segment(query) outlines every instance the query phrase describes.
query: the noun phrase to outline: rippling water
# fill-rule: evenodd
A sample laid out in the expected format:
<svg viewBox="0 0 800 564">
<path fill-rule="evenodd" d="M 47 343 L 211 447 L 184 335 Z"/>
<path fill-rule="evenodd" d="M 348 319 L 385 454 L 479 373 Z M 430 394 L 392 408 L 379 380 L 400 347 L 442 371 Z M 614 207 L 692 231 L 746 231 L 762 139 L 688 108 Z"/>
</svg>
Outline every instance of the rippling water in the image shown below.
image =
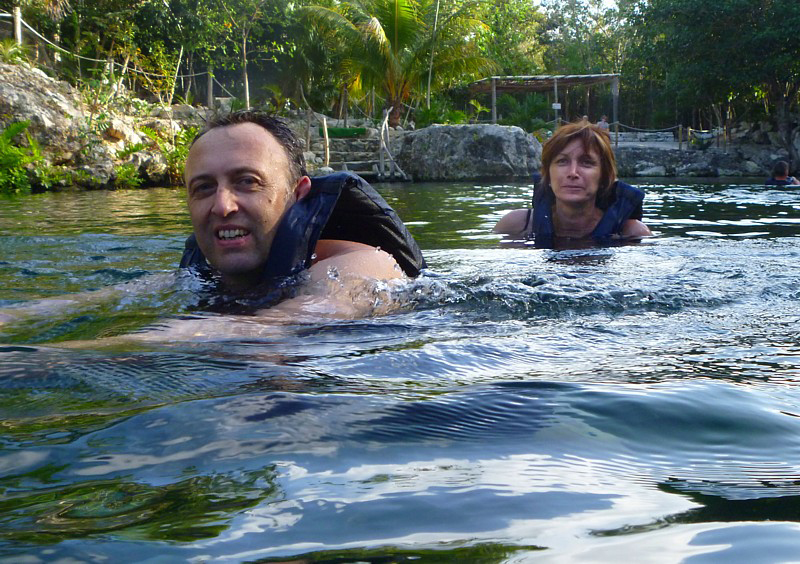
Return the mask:
<svg viewBox="0 0 800 564">
<path fill-rule="evenodd" d="M 796 562 L 800 536 L 800 190 L 745 184 L 686 182 L 646 185 L 645 221 L 658 235 L 637 245 L 557 251 L 502 245 L 489 230 L 506 210 L 526 205 L 532 189 L 525 185 L 416 184 L 378 186 L 422 245 L 431 271 L 405 288 L 406 308 L 383 318 L 287 326 L 261 337 L 83 350 L 63 349 L 59 342 L 120 334 L 192 309 L 191 286 L 153 283 L 148 275 L 173 272 L 189 227 L 180 193 L 166 190 L 44 195 L 0 202 L 0 306 L 128 282 L 129 290 L 113 301 L 0 327 L 0 561 L 161 561 L 458 562 L 665 562 Z"/>
</svg>

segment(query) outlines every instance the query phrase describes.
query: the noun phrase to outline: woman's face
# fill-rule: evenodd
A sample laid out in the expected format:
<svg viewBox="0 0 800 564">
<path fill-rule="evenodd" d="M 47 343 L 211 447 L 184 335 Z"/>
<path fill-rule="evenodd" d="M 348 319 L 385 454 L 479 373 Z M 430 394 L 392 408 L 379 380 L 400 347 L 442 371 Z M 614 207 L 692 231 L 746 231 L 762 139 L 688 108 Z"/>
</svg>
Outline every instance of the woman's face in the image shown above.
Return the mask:
<svg viewBox="0 0 800 564">
<path fill-rule="evenodd" d="M 581 140 L 577 139 L 572 141 L 559 153 L 553 159 L 549 168 L 549 179 L 555 197 L 558 202 L 573 204 L 595 203 L 602 171 L 599 157 L 596 151 L 585 151 Z"/>
</svg>

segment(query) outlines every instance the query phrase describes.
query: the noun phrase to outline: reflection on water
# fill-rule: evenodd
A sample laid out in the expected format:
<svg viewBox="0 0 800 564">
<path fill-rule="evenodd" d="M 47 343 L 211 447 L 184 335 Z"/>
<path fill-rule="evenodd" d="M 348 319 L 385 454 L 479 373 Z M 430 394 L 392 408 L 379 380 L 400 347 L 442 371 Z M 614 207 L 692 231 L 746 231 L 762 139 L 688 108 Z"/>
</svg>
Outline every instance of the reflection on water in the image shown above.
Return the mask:
<svg viewBox="0 0 800 564">
<path fill-rule="evenodd" d="M 398 291 L 406 306 L 392 316 L 288 326 L 243 338 L 68 351 L 52 342 L 113 336 L 193 309 L 196 286 L 172 275 L 189 228 L 181 193 L 168 190 L 45 195 L 9 200 L 0 207 L 0 305 L 126 283 L 125 290 L 97 304 L 0 328 L 0 552 L 1 559 L 132 561 L 485 562 L 657 560 L 680 561 L 787 561 L 795 559 L 800 532 L 795 506 L 800 495 L 800 258 L 798 230 L 800 191 L 744 184 L 675 183 L 649 185 L 644 220 L 658 235 L 637 245 L 555 251 L 502 245 L 490 229 L 507 210 L 528 204 L 530 185 L 379 185 L 419 241 L 432 269 Z"/>
</svg>

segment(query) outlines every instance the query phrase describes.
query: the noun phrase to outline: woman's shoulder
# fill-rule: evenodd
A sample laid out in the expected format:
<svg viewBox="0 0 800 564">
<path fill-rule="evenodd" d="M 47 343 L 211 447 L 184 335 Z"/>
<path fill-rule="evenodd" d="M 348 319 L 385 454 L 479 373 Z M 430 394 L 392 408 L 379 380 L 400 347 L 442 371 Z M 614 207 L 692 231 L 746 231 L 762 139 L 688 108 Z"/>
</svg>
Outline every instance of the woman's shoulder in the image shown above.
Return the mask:
<svg viewBox="0 0 800 564">
<path fill-rule="evenodd" d="M 626 238 L 630 237 L 632 238 L 652 235 L 652 231 L 641 221 L 634 219 L 629 219 L 624 222 L 622 229 L 621 236 Z"/>
<path fill-rule="evenodd" d="M 516 209 L 509 212 L 499 220 L 493 229 L 493 232 L 508 235 L 516 235 L 524 232 L 528 226 L 529 220 L 530 208 Z"/>
</svg>

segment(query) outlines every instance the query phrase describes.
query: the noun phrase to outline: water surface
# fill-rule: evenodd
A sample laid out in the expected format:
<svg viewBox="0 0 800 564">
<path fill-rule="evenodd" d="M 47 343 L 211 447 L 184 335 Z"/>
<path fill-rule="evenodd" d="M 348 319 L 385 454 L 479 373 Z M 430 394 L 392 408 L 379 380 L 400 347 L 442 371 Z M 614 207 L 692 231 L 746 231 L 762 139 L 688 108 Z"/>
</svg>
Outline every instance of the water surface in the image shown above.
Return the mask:
<svg viewBox="0 0 800 564">
<path fill-rule="evenodd" d="M 404 288 L 405 308 L 382 318 L 285 326 L 261 337 L 76 350 L 62 348 L 58 343 L 117 335 L 193 309 L 191 283 L 157 284 L 174 271 L 189 227 L 181 192 L 166 190 L 48 194 L 0 202 L 0 307 L 128 282 L 129 290 L 111 300 L 0 328 L 0 558 L 93 561 L 186 561 L 441 562 L 604 561 L 769 562 L 797 560 L 800 489 L 800 190 L 705 181 L 662 183 L 646 187 L 645 221 L 658 235 L 637 245 L 558 251 L 504 245 L 489 231 L 504 212 L 529 202 L 530 185 L 423 184 L 378 186 L 422 246 L 431 270 Z"/>
</svg>

